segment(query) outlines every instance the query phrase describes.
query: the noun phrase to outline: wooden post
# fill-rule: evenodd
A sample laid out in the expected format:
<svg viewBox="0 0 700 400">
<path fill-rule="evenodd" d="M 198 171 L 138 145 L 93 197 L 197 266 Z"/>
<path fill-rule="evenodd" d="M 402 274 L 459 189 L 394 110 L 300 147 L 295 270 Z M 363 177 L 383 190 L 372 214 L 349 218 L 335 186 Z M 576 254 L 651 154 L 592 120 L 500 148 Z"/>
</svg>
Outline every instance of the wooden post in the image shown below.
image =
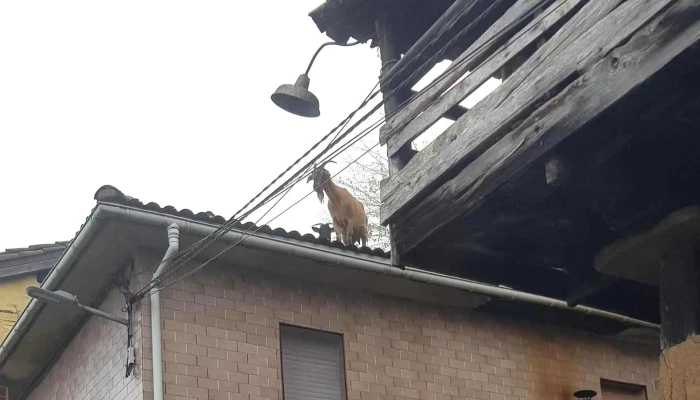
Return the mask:
<svg viewBox="0 0 700 400">
<path fill-rule="evenodd" d="M 387 11 L 382 18 L 377 23 L 377 33 L 379 40 L 379 48 L 382 65 L 380 83 L 383 77 L 400 58 L 401 54 L 396 47 L 396 34 L 392 24 L 391 12 Z M 392 115 L 392 114 L 409 96 L 410 91 L 405 88 L 394 93 L 391 93 L 391 87 L 382 86 L 381 89 L 385 100 L 384 107 L 386 120 Z M 411 147 L 411 143 L 407 143 L 397 152 L 394 155 L 388 154 L 388 164 L 389 176 L 393 175 L 405 166 L 413 155 Z M 401 266 L 399 254 L 395 242 L 395 229 L 394 224 L 390 224 L 389 227 L 391 262 L 393 266 Z"/>
<path fill-rule="evenodd" d="M 659 365 L 660 400 L 683 400 L 700 398 L 700 336 L 698 336 L 700 323 L 700 282 L 696 260 L 695 249 L 691 243 L 672 243 L 672 247 L 661 262 L 660 281 L 660 300 L 661 328 L 660 339 L 662 352 Z"/>
<path fill-rule="evenodd" d="M 691 243 L 676 243 L 669 251 L 666 257 L 662 260 L 660 278 L 661 348 L 663 350 L 682 343 L 692 336 L 700 333 L 699 325 L 700 321 L 700 281 L 697 266 L 695 260 L 695 250 Z"/>
</svg>

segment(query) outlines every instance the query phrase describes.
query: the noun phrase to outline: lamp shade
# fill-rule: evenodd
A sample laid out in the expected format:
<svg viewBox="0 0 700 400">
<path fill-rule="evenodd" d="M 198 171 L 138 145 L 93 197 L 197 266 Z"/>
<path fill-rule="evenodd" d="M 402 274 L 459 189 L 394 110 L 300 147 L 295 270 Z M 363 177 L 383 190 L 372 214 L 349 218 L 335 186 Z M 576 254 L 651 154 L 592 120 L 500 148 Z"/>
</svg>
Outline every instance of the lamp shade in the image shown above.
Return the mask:
<svg viewBox="0 0 700 400">
<path fill-rule="evenodd" d="M 306 74 L 301 74 L 294 85 L 288 84 L 281 85 L 271 96 L 272 101 L 279 107 L 286 111 L 299 116 L 308 117 L 317 117 L 320 115 L 319 102 L 316 96 L 308 90 L 310 79 Z"/>
<path fill-rule="evenodd" d="M 592 390 L 580 390 L 573 393 L 574 397 L 575 397 L 580 400 L 590 400 L 597 395 L 597 392 L 596 392 Z"/>
<path fill-rule="evenodd" d="M 50 302 L 58 304 L 62 303 L 65 304 L 77 304 L 78 302 L 77 298 L 73 295 L 64 291 L 49 291 L 38 287 L 30 286 L 26 288 L 27 294 L 31 297 L 41 300 Z"/>
</svg>

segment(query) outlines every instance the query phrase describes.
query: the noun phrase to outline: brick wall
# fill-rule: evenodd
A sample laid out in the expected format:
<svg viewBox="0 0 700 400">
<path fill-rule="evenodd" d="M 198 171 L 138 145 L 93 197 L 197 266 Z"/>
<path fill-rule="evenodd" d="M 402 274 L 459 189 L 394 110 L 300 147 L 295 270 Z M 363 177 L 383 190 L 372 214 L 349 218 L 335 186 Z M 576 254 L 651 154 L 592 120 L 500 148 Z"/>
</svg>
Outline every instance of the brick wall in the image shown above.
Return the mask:
<svg viewBox="0 0 700 400">
<path fill-rule="evenodd" d="M 144 392 L 141 367 L 141 351 L 136 352 L 137 364 L 130 378 L 125 378 L 126 344 L 126 327 L 103 318 L 91 317 L 67 347 L 47 374 L 29 396 L 28 400 L 141 400 Z M 120 292 L 116 291 L 110 293 L 99 309 L 126 317 L 121 311 L 125 300 Z M 133 339 L 137 348 L 141 348 L 140 307 L 137 307 L 134 314 L 135 323 Z"/>
<path fill-rule="evenodd" d="M 348 400 L 457 400 L 467 399 L 500 400 L 530 399 L 547 400 L 572 399 L 571 392 L 589 387 L 600 392 L 600 378 L 646 385 L 650 400 L 658 398 L 651 382 L 658 374 L 658 349 L 532 323 L 495 318 L 457 308 L 439 308 L 408 301 L 334 289 L 231 267 L 207 270 L 162 292 L 165 400 L 213 399 L 218 400 L 282 400 L 279 340 L 279 322 L 342 333 L 344 337 Z M 152 395 L 149 339 L 144 341 L 144 399 L 150 399 Z M 144 325 L 148 324 L 148 309 L 143 307 Z M 150 329 L 144 329 L 144 337 L 150 336 Z"/>
</svg>

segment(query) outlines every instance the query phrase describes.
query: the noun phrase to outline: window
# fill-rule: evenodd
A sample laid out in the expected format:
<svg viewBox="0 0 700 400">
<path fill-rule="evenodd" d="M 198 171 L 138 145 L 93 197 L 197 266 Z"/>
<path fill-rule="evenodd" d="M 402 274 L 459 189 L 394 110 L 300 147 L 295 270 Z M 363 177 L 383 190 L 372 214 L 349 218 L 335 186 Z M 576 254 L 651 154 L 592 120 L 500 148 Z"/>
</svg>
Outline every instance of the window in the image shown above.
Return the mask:
<svg viewBox="0 0 700 400">
<path fill-rule="evenodd" d="M 603 400 L 647 400 L 646 392 L 646 388 L 642 386 L 611 381 L 605 380 L 601 380 L 601 392 Z"/>
<path fill-rule="evenodd" d="M 282 373 L 284 400 L 345 400 L 345 381 L 342 336 L 337 334 L 296 327 L 281 324 L 280 329 Z"/>
</svg>

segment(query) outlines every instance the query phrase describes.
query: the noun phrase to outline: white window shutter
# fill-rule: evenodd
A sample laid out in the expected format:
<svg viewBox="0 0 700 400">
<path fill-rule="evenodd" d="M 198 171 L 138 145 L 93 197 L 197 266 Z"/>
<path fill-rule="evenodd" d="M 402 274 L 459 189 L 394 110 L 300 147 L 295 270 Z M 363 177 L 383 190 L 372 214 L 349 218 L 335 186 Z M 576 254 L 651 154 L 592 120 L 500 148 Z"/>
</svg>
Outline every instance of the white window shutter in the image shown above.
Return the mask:
<svg viewBox="0 0 700 400">
<path fill-rule="evenodd" d="M 345 382 L 342 352 L 342 339 L 341 335 L 283 325 L 280 330 L 282 367 L 282 373 L 284 400 L 345 400 Z"/>
</svg>

